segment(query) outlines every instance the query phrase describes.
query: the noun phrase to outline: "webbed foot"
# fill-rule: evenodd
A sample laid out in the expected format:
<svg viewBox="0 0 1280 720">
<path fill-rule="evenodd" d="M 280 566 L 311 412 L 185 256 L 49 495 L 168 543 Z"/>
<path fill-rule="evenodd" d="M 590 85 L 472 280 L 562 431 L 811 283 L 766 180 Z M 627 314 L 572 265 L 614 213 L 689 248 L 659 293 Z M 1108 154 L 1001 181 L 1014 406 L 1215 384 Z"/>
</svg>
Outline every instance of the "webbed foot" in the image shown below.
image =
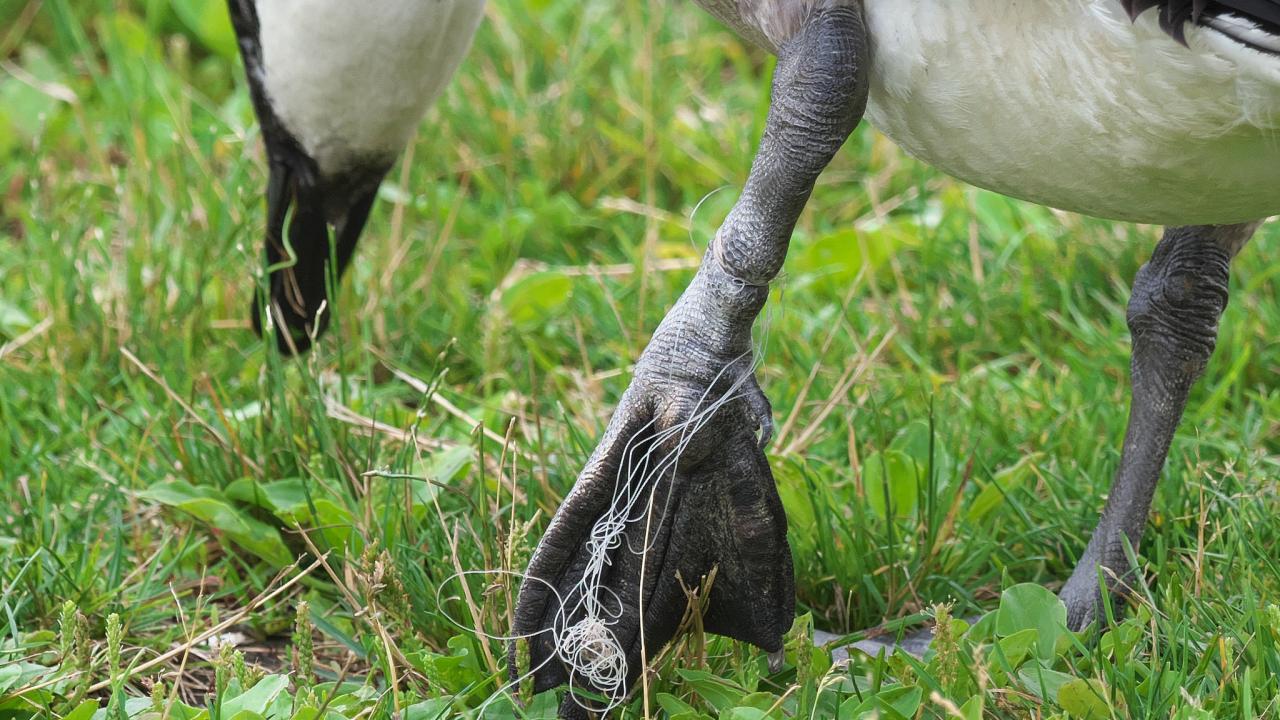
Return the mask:
<svg viewBox="0 0 1280 720">
<path fill-rule="evenodd" d="M 600 693 L 615 703 L 623 698 L 643 669 L 676 634 L 689 602 L 685 587 L 693 588 L 716 569 L 701 619 L 705 630 L 751 643 L 769 651 L 779 651 L 794 614 L 794 587 L 785 515 L 762 447 L 772 432 L 771 410 L 752 373 L 749 345 L 723 353 L 724 343 L 679 321 L 681 308 L 700 302 L 701 292 L 691 288 L 645 352 L 601 442 L 550 525 L 529 566 L 516 613 L 516 634 L 530 634 L 530 662 L 537 691 L 563 684 Z"/>
<path fill-rule="evenodd" d="M 547 689 L 565 681 L 600 692 L 614 705 L 624 697 L 643 668 L 676 633 L 689 599 L 680 584 L 695 585 L 714 568 L 718 568 L 702 613 L 703 628 L 777 652 L 793 619 L 794 589 L 785 518 L 761 444 L 771 435 L 770 410 L 752 375 L 751 327 L 768 297 L 768 285 L 781 269 L 793 229 L 818 176 L 860 120 L 867 100 L 867 37 L 858 0 L 818 0 L 788 38 L 780 38 L 769 115 L 757 155 L 740 198 L 712 242 L 696 277 L 656 332 L 600 444 L 549 527 L 526 572 L 516 612 L 515 633 L 528 636 L 537 689 Z M 578 707 L 570 697 L 561 712 Z"/>
</svg>

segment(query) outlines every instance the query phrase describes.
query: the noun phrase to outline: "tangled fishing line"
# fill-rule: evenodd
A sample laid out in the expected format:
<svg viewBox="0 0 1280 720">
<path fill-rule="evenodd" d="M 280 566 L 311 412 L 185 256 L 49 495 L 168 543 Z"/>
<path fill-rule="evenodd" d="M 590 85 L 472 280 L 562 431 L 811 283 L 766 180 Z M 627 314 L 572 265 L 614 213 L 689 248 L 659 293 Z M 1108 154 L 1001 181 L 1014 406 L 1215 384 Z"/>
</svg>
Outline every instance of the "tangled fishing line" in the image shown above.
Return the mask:
<svg viewBox="0 0 1280 720">
<path fill-rule="evenodd" d="M 673 479 L 679 459 L 697 434 L 723 406 L 740 397 L 739 391 L 751 376 L 749 371 L 736 378 L 725 393 L 708 403 L 708 396 L 727 370 L 737 365 L 736 360 L 723 368 L 700 398 L 693 414 L 686 420 L 647 437 L 655 421 L 651 421 L 629 439 L 616 475 L 612 501 L 607 511 L 596 521 L 586 542 L 588 560 L 581 578 L 569 594 L 578 601 L 571 606 L 560 605 L 551 629 L 555 633 L 557 655 L 570 671 L 571 687 L 574 677 L 580 678 L 610 699 L 610 709 L 620 703 L 624 696 L 627 671 L 626 656 L 612 629 L 621 616 L 621 606 L 613 592 L 603 585 L 602 577 L 614 551 L 621 547 L 627 527 L 646 521 L 644 546 L 637 548 L 628 544 L 627 551 L 643 558 L 651 548 L 649 525 L 656 513 L 660 525 L 669 507 L 673 486 L 670 482 L 660 513 L 654 506 L 662 478 Z M 675 443 L 665 455 L 655 459 L 656 450 L 671 441 Z M 613 612 L 605 604 L 612 595 L 618 610 Z M 640 439 L 649 446 L 638 458 Z M 570 625 L 568 620 L 580 613 L 582 618 Z M 638 603 L 643 613 L 642 596 Z"/>
<path fill-rule="evenodd" d="M 643 617 L 644 562 L 655 538 L 650 535 L 650 524 L 663 522 L 670 504 L 678 462 L 697 435 L 723 406 L 746 396 L 743 391 L 752 379 L 767 338 L 770 314 L 766 314 L 764 341 L 723 366 L 700 396 L 689 418 L 650 435 L 657 421 L 656 416 L 628 438 L 614 478 L 613 496 L 607 510 L 593 525 L 584 544 L 587 560 L 580 580 L 568 592 L 569 603 L 552 584 L 540 578 L 509 570 L 464 571 L 447 578 L 440 588 L 455 579 L 473 575 L 504 575 L 545 584 L 556 598 L 556 611 L 551 627 L 523 635 L 490 635 L 472 628 L 481 637 L 507 642 L 553 633 L 555 653 L 500 689 L 485 705 L 532 676 L 553 659 L 558 659 L 568 670 L 570 694 L 585 709 L 606 713 L 621 704 L 626 697 L 627 656 L 613 629 L 622 617 L 623 604 L 614 591 L 603 585 L 605 569 L 612 564 L 611 557 L 626 543 L 626 551 L 642 558 L 638 606 Z M 573 691 L 579 681 L 608 699 L 606 707 L 586 707 Z M 752 360 L 718 397 L 710 398 L 714 388 L 749 355 Z M 633 547 L 625 531 L 643 521 L 645 542 L 642 547 Z M 662 479 L 670 480 L 660 511 L 655 506 Z M 644 622 L 639 629 L 643 648 Z M 656 457 L 662 447 L 669 447 L 666 453 Z"/>
<path fill-rule="evenodd" d="M 662 479 L 674 479 L 678 461 L 694 438 L 722 407 L 740 397 L 754 366 L 735 379 L 723 394 L 707 402 L 712 390 L 730 368 L 741 367 L 736 360 L 721 370 L 703 393 L 689 419 L 650 435 L 656 420 L 651 420 L 628 440 L 614 480 L 613 498 L 607 510 L 593 525 L 584 545 L 587 560 L 581 579 L 567 592 L 571 602 L 544 579 L 510 570 L 466 570 L 448 577 L 437 589 L 437 607 L 442 589 L 454 580 L 472 576 L 504 575 L 544 584 L 556 598 L 556 610 L 551 627 L 523 635 L 491 635 L 449 619 L 454 624 L 489 639 L 507 642 L 553 633 L 555 653 L 502 688 L 486 705 L 557 658 L 568 670 L 570 689 L 575 702 L 581 702 L 572 690 L 582 684 L 608 698 L 608 706 L 587 708 L 602 713 L 619 706 L 626 697 L 627 656 L 613 629 L 622 616 L 622 603 L 613 590 L 603 585 L 603 577 L 614 553 L 623 547 L 627 529 L 645 521 L 645 543 L 639 548 L 626 541 L 625 551 L 643 558 L 653 545 L 648 523 L 661 523 L 669 507 L 674 483 L 669 483 L 660 508 L 655 506 Z M 670 450 L 658 457 L 658 449 L 670 443 Z"/>
</svg>

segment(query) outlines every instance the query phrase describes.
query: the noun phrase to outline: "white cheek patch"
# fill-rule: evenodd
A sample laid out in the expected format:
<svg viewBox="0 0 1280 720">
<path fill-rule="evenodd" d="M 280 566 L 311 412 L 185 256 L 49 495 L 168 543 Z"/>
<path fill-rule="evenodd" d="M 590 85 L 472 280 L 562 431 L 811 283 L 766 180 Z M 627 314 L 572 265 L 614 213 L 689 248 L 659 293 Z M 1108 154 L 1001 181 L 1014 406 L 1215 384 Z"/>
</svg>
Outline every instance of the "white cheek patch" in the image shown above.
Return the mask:
<svg viewBox="0 0 1280 720">
<path fill-rule="evenodd" d="M 424 112 L 442 91 L 464 57 L 482 17 L 484 0 L 383 0 L 367 3 L 340 0 L 258 0 L 265 91 L 276 115 L 328 175 L 373 158 L 390 161 L 411 138 Z"/>
</svg>

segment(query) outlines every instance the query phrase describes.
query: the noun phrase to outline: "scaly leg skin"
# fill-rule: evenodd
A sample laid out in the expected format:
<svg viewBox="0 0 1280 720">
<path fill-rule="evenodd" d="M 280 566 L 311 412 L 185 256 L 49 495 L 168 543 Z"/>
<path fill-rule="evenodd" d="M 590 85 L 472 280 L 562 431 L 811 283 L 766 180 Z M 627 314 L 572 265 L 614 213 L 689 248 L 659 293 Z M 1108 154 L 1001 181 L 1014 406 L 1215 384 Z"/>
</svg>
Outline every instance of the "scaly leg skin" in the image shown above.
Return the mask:
<svg viewBox="0 0 1280 720">
<path fill-rule="evenodd" d="M 1103 593 L 1099 580 L 1099 567 L 1110 592 L 1122 594 L 1135 569 L 1131 567 L 1125 552 L 1125 540 L 1136 550 L 1145 527 L 1152 498 L 1174 434 L 1184 412 L 1190 389 L 1202 374 L 1216 344 L 1219 319 L 1228 302 L 1229 263 L 1249 239 L 1260 223 L 1235 225 L 1168 228 L 1149 262 L 1138 271 L 1128 311 L 1133 346 L 1131 366 L 1132 406 L 1120 466 L 1102 516 L 1086 550 L 1060 595 L 1068 610 L 1068 625 L 1077 631 L 1101 616 Z"/>
<path fill-rule="evenodd" d="M 794 589 L 785 518 L 762 447 L 771 430 L 770 409 L 752 374 L 751 327 L 767 299 L 768 285 L 782 267 L 792 231 L 818 176 L 860 121 L 866 103 L 866 40 L 860 4 L 850 0 L 818 0 L 803 27 L 780 49 L 765 132 L 742 196 L 712 242 L 693 281 L 657 329 L 601 441 L 535 551 L 520 591 L 514 630 L 517 635 L 531 635 L 530 654 L 538 691 L 563 684 L 604 693 L 616 701 L 631 688 L 642 668 L 642 653 L 653 659 L 672 638 L 688 602 L 676 575 L 690 587 L 718 566 L 704 620 L 706 630 L 743 640 L 772 652 L 779 651 L 794 614 Z M 588 542 L 620 490 L 634 490 L 662 458 L 679 459 L 649 487 L 599 574 L 601 590 L 595 591 L 610 631 L 625 654 L 625 682 L 612 692 L 570 672 L 556 655 L 556 636 L 582 618 L 583 598 L 576 589 L 591 559 Z M 561 713 L 577 715 L 579 699 L 567 697 Z M 695 426 L 673 438 L 663 434 L 693 421 Z M 729 398 L 713 412 L 706 411 L 718 398 Z"/>
</svg>

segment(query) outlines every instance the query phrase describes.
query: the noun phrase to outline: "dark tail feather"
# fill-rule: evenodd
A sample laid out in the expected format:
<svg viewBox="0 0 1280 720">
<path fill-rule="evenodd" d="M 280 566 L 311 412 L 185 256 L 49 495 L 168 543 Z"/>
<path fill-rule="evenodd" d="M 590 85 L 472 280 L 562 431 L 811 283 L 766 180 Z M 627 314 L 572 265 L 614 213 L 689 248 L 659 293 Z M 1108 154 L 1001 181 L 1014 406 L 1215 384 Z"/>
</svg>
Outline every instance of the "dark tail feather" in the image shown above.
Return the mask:
<svg viewBox="0 0 1280 720">
<path fill-rule="evenodd" d="M 302 354 L 327 329 L 333 313 L 328 291 L 331 283 L 336 286 L 351 259 L 360 233 L 366 221 L 377 189 L 358 196 L 344 217 L 337 222 L 336 242 L 330 246 L 330 227 L 325 215 L 325 198 L 320 190 L 298 183 L 287 165 L 272 163 L 268 190 L 268 220 L 265 252 L 268 268 L 273 268 L 268 279 L 270 305 L 278 350 L 285 355 Z M 264 311 L 261 293 L 259 289 L 255 294 L 251 315 L 255 332 L 262 336 Z M 337 273 L 330 277 L 329 269 L 331 254 L 337 263 Z M 282 241 L 287 215 L 288 243 Z"/>
</svg>

